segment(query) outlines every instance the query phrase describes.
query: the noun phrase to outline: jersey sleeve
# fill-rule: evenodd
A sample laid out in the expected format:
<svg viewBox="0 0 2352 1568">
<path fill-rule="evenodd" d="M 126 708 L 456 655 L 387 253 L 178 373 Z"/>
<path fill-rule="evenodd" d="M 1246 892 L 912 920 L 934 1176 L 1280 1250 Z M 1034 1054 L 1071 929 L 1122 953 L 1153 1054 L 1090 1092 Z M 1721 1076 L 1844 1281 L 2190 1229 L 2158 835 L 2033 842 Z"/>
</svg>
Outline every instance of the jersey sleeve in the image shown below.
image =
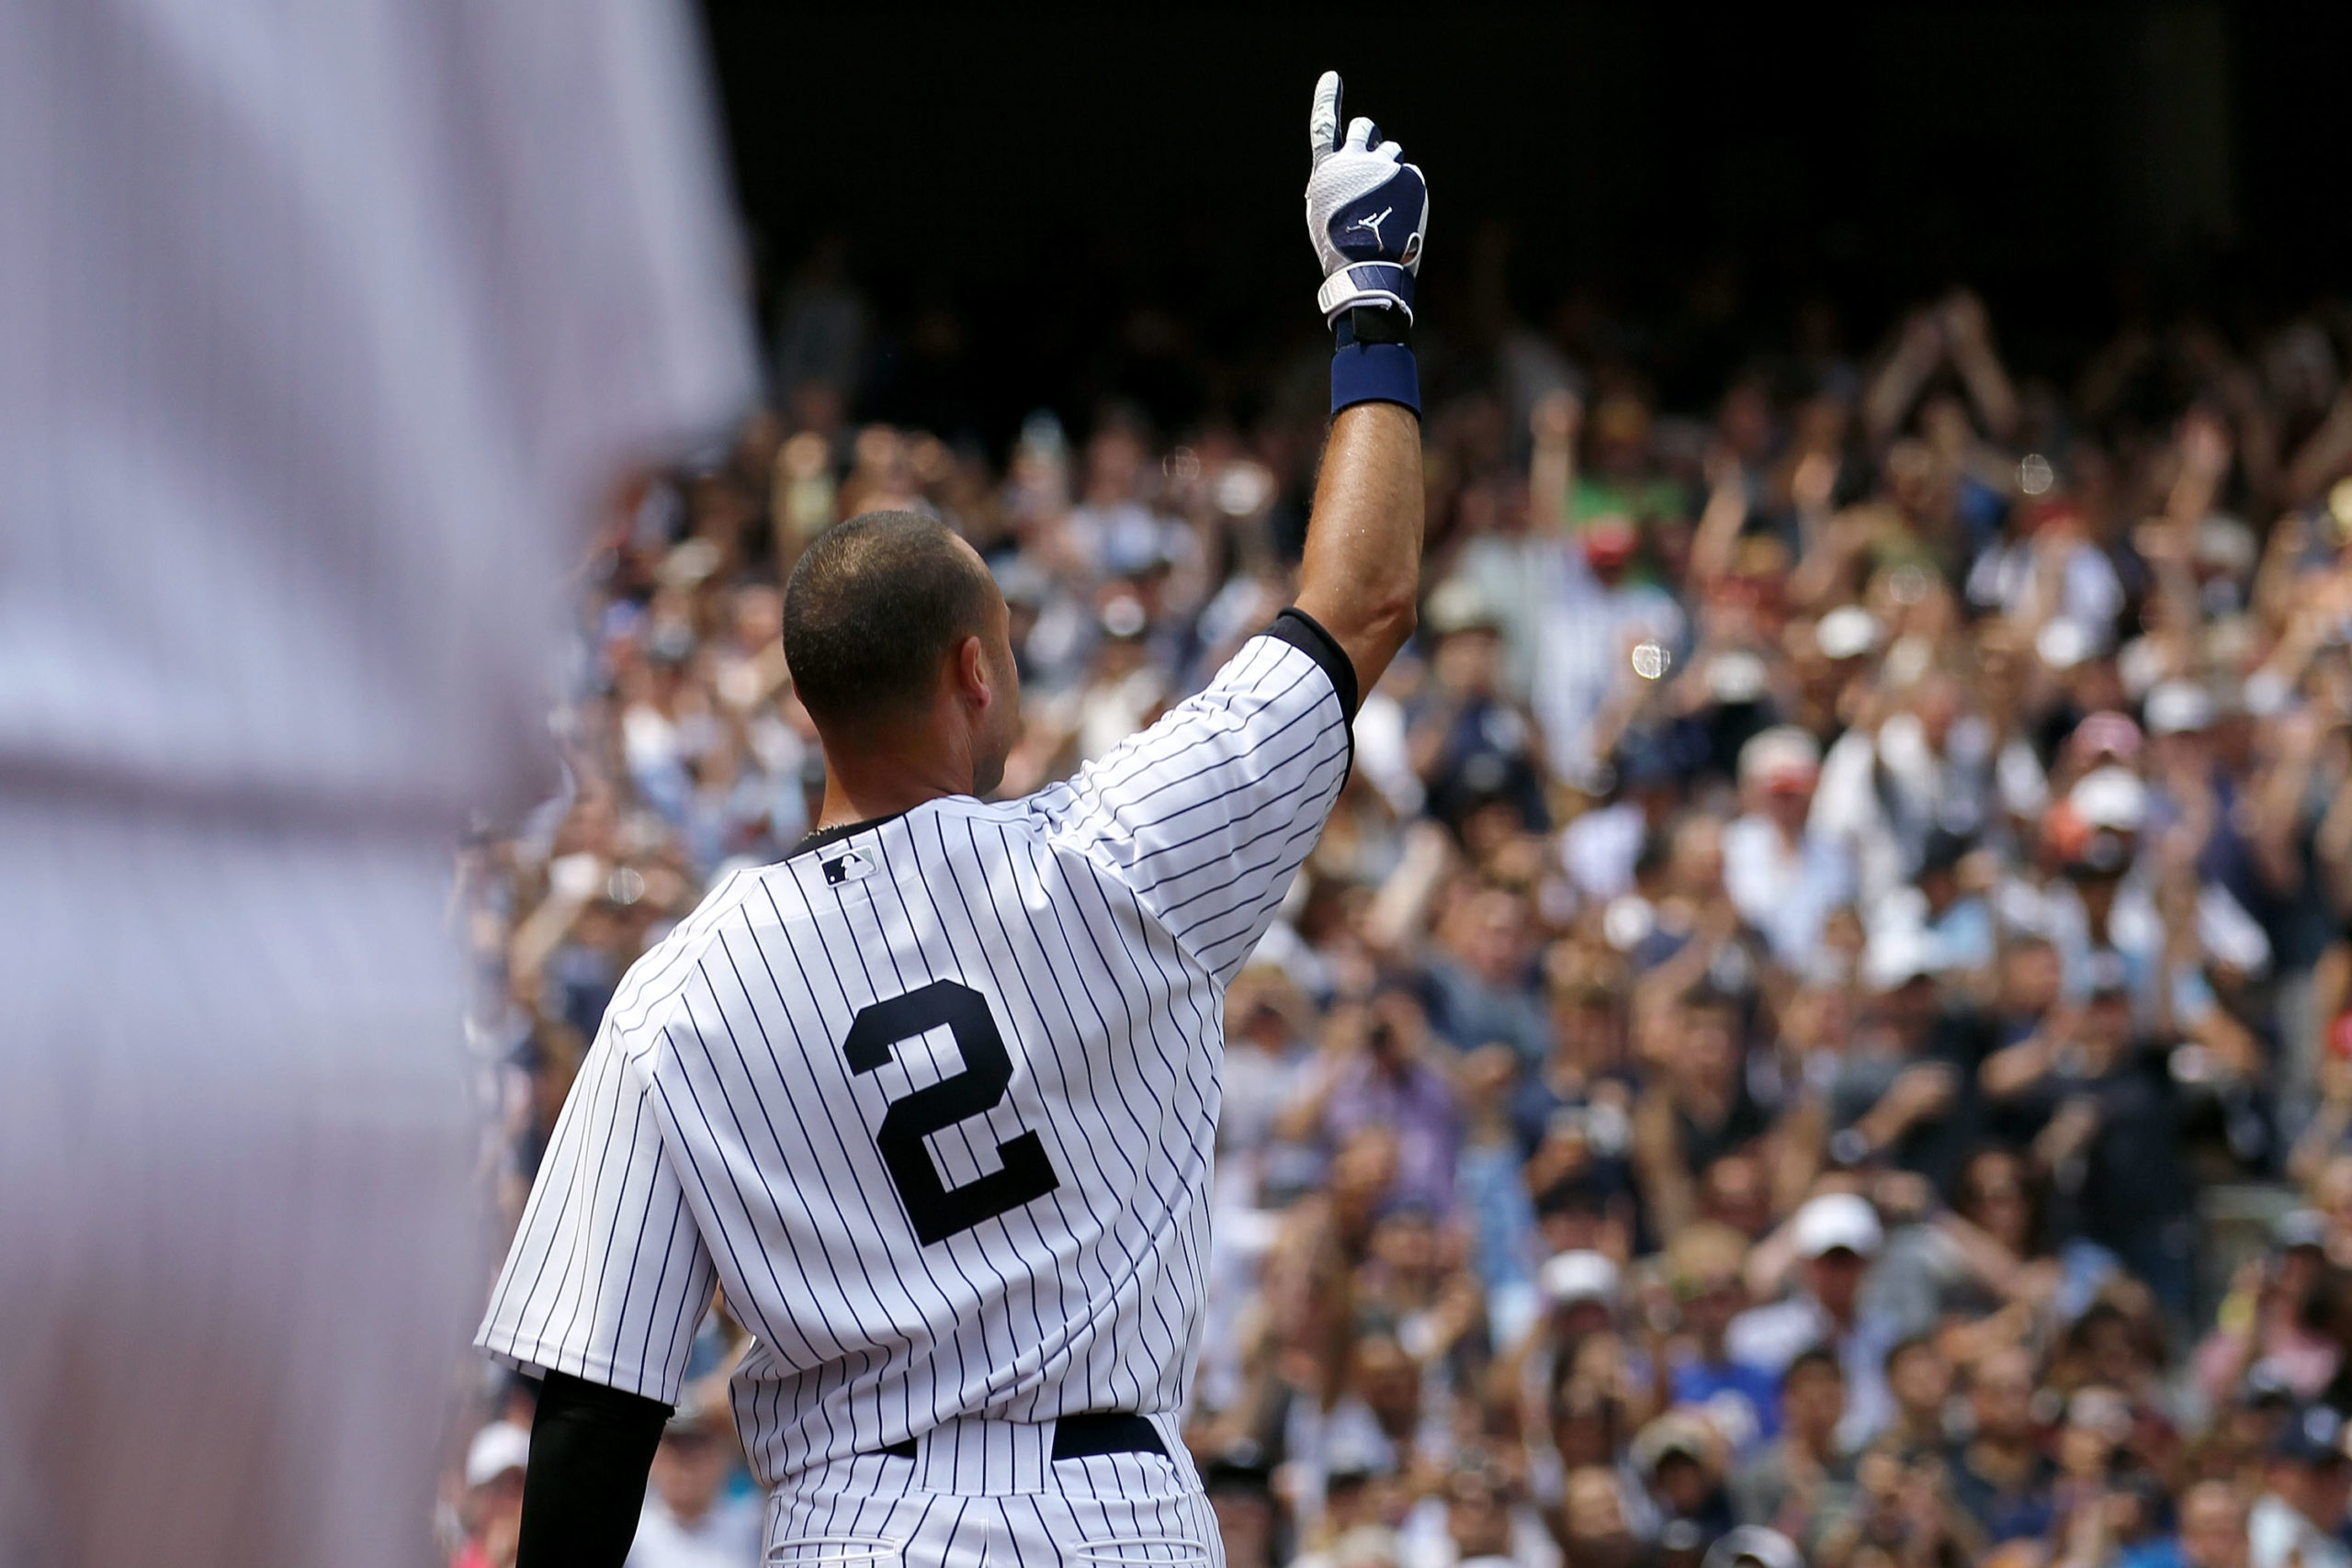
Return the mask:
<svg viewBox="0 0 2352 1568">
<path fill-rule="evenodd" d="M 1352 664 L 1328 631 L 1295 608 L 1244 645 L 1207 687 L 1087 767 L 1058 793 L 1059 840 L 1080 849 L 1126 887 L 1196 960 L 1227 983 L 1246 961 L 1317 838 L 1351 768 L 1356 681 Z"/>
<path fill-rule="evenodd" d="M 513 1365 L 557 1371 L 671 1404 L 677 1403 L 692 1339 L 714 1289 L 715 1269 L 662 1141 L 651 1090 L 641 1064 L 616 1046 L 609 1025 L 590 1051 L 561 1113 L 475 1344 Z"/>
</svg>

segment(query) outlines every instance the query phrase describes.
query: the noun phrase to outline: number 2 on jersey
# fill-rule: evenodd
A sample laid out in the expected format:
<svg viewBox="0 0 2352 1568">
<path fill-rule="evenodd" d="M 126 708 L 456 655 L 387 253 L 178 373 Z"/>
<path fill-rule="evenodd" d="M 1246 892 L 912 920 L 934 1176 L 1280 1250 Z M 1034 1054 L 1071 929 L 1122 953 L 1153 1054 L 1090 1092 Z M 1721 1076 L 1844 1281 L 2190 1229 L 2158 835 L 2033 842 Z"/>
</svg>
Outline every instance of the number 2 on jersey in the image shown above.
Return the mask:
<svg viewBox="0 0 2352 1568">
<path fill-rule="evenodd" d="M 1002 1168 L 953 1188 L 944 1184 L 924 1140 L 958 1122 L 989 1112 L 1001 1102 L 1012 1080 L 1012 1064 L 984 995 L 955 981 L 939 980 L 900 996 L 871 1004 L 857 1012 L 842 1045 L 853 1073 L 868 1074 L 894 1059 L 897 1045 L 944 1024 L 950 1029 L 965 1069 L 891 1102 L 876 1134 L 876 1145 L 918 1236 L 924 1246 L 939 1242 L 1056 1190 L 1059 1179 L 1035 1131 L 1023 1131 L 997 1146 Z"/>
</svg>

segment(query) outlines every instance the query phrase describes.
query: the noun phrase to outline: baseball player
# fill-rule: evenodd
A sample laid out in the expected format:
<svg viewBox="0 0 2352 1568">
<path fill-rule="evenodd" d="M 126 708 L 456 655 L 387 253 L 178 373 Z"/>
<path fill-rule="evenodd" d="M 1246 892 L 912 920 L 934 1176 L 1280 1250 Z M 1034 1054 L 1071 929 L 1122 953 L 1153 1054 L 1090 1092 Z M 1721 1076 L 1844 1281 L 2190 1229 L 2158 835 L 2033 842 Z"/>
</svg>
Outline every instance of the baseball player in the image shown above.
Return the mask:
<svg viewBox="0 0 2352 1568">
<path fill-rule="evenodd" d="M 756 1340 L 733 1381 L 734 1414 L 756 1476 L 773 1489 L 764 1531 L 769 1562 L 1218 1562 L 1220 1540 L 1177 1427 L 1198 1343 L 1226 987 L 1246 960 L 1317 836 L 1351 766 L 1351 716 L 1413 626 L 1422 513 L 1417 378 L 1408 337 L 1428 204 L 1422 175 L 1364 118 L 1341 128 L 1339 77 L 1327 73 L 1313 97 L 1307 223 L 1326 275 L 1319 303 L 1336 335 L 1329 436 L 1295 601 L 1195 695 L 1061 785 L 989 805 L 1020 725 L 1007 608 L 977 553 L 935 521 L 890 512 L 850 519 L 812 545 L 786 588 L 785 651 L 829 763 L 819 828 L 780 863 L 735 874 L 625 978 L 564 1111 L 477 1342 L 514 1363 L 546 1370 L 525 1494 L 520 1568 L 622 1562 L 654 1449 L 714 1283 Z"/>
<path fill-rule="evenodd" d="M 544 733 L 560 573 L 584 548 L 598 496 L 629 466 L 727 428 L 750 390 L 750 351 L 690 35 L 675 0 L 31 0 L 9 6 L 0 68 L 0 1563 L 28 1568 L 408 1567 L 427 1560 L 440 1437 L 478 1299 L 482 1239 L 457 947 L 446 934 L 451 851 L 472 811 L 528 802 L 551 781 Z"/>
</svg>

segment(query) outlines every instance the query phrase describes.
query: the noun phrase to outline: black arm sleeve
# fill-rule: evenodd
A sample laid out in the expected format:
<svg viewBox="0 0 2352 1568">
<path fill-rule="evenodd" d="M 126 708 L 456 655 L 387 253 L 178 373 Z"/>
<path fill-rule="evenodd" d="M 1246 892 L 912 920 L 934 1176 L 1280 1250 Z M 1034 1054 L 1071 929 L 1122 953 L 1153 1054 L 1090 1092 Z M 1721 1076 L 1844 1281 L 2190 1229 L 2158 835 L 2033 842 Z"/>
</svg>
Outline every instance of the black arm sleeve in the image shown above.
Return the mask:
<svg viewBox="0 0 2352 1568">
<path fill-rule="evenodd" d="M 1359 708 L 1359 681 L 1351 659 L 1329 630 L 1304 611 L 1293 605 L 1281 611 L 1264 634 L 1293 644 L 1315 659 L 1329 675 L 1340 698 L 1343 717 L 1352 722 Z"/>
<path fill-rule="evenodd" d="M 644 1500 L 651 1461 L 672 1408 L 656 1401 L 551 1371 L 544 1382 L 534 1421 L 521 1518 L 516 1568 L 621 1568 L 629 1551 Z"/>
</svg>

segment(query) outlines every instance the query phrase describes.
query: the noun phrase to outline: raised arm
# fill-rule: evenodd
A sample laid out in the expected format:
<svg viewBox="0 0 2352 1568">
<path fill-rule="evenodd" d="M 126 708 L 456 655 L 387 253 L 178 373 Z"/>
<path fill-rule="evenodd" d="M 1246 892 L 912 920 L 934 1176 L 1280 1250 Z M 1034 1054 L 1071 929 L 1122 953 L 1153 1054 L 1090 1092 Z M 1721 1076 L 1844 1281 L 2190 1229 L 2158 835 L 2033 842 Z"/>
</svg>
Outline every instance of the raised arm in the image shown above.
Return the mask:
<svg viewBox="0 0 2352 1568">
<path fill-rule="evenodd" d="M 1360 694 L 1369 692 L 1414 629 L 1424 520 L 1419 414 L 1394 402 L 1368 401 L 1342 410 L 1334 422 L 1322 463 L 1305 551 L 1298 607 L 1328 630 L 1348 655 L 1356 671 Z"/>
<path fill-rule="evenodd" d="M 1306 200 L 1309 231 L 1327 276 L 1317 299 L 1335 334 L 1332 388 L 1333 423 L 1324 456 L 1305 549 L 1297 608 L 1330 633 L 1355 668 L 1358 693 L 1368 693 L 1413 630 L 1422 542 L 1423 502 L 1418 379 L 1410 345 L 1414 288 L 1427 220 L 1428 193 L 1419 168 L 1402 162 L 1399 144 L 1385 141 L 1372 120 L 1359 117 L 1340 134 L 1340 79 L 1327 72 L 1317 85 L 1309 120 L 1313 164 Z"/>
</svg>

